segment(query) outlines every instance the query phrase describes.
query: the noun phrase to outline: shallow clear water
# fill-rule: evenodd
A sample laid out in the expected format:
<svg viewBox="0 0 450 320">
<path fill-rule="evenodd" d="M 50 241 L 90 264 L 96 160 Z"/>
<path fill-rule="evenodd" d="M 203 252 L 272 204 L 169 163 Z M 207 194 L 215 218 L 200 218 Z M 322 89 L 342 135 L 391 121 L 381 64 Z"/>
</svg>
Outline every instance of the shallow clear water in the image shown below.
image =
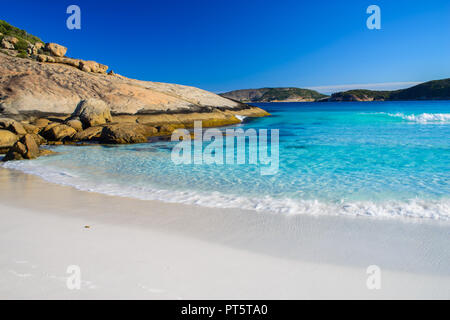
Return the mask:
<svg viewBox="0 0 450 320">
<path fill-rule="evenodd" d="M 39 175 L 50 181 L 77 187 L 81 189 L 145 199 L 155 199 L 217 207 L 234 207 L 259 210 L 270 210 L 277 213 L 296 214 L 336 214 L 445 219 L 450 219 L 450 101 L 423 101 L 417 102 L 313 103 L 279 103 L 258 105 L 272 113 L 271 117 L 245 120 L 239 127 L 245 129 L 280 129 L 279 168 L 277 175 L 260 175 L 260 165 L 206 165 L 176 165 L 171 160 L 171 151 L 175 143 L 169 142 L 111 147 L 99 146 L 79 147 L 67 146 L 53 147 L 61 154 L 30 161 L 9 162 L 3 166 Z"/>
</svg>

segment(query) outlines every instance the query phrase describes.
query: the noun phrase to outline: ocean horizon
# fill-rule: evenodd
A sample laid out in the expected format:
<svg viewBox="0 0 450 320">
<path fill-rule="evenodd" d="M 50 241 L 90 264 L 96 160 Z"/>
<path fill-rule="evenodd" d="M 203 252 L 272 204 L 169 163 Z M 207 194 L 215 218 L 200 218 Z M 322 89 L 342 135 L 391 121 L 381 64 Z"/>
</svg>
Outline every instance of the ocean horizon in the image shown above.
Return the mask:
<svg viewBox="0 0 450 320">
<path fill-rule="evenodd" d="M 245 118 L 242 123 L 230 128 L 279 130 L 279 169 L 275 175 L 260 175 L 260 164 L 176 164 L 171 161 L 171 152 L 176 142 L 162 141 L 132 145 L 49 146 L 57 155 L 24 161 L 7 162 L 1 166 L 39 176 L 50 182 L 74 187 L 82 190 L 146 200 L 154 200 L 223 208 L 238 208 L 287 215 L 295 214 L 365 216 L 387 218 L 405 218 L 450 220 L 450 101 L 387 101 L 381 102 L 298 103 L 269 103 L 253 104 L 268 111 L 272 116 L 260 118 Z"/>
</svg>

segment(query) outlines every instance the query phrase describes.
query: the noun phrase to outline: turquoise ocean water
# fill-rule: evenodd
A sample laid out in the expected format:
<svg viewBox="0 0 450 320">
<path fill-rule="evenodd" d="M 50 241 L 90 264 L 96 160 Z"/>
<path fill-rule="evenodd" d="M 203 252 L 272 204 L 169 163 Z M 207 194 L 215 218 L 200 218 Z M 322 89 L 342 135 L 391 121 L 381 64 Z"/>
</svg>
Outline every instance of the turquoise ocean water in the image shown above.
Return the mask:
<svg viewBox="0 0 450 320">
<path fill-rule="evenodd" d="M 38 175 L 49 181 L 72 186 L 81 189 L 115 195 L 201 205 L 211 207 L 228 207 L 249 209 L 259 211 L 268 210 L 277 214 L 306 214 L 353 215 L 450 220 L 450 101 L 416 101 L 412 102 L 288 103 L 257 104 L 271 113 L 271 117 L 244 120 L 238 127 L 244 129 L 279 129 L 279 169 L 276 175 L 261 175 L 259 165 L 244 164 L 240 165 L 196 164 L 176 165 L 171 160 L 171 151 L 175 143 L 165 142 L 120 146 L 92 146 L 84 147 L 64 146 L 52 147 L 61 154 L 29 161 L 8 162 L 2 166 Z"/>
</svg>

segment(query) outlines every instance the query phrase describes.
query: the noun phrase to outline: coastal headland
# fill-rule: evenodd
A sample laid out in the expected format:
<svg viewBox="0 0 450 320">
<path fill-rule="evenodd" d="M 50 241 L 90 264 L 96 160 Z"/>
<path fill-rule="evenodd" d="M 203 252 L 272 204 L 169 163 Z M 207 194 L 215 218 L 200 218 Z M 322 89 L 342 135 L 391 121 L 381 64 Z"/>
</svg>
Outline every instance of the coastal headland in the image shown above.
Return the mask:
<svg viewBox="0 0 450 320">
<path fill-rule="evenodd" d="M 169 135 L 177 128 L 192 128 L 195 121 L 202 121 L 203 127 L 212 127 L 236 124 L 241 122 L 242 117 L 253 117 L 268 116 L 267 112 L 262 109 L 228 99 L 207 91 L 193 87 L 174 84 L 135 80 L 116 74 L 105 65 L 97 62 L 66 57 L 67 47 L 54 43 L 44 43 L 38 38 L 0 21 L 5 33 L 0 33 L 0 127 L 0 152 L 4 153 L 12 150 L 6 160 L 34 158 L 40 154 L 37 150 L 38 145 L 88 142 L 103 143 L 135 143 L 146 142 L 149 137 Z"/>
</svg>

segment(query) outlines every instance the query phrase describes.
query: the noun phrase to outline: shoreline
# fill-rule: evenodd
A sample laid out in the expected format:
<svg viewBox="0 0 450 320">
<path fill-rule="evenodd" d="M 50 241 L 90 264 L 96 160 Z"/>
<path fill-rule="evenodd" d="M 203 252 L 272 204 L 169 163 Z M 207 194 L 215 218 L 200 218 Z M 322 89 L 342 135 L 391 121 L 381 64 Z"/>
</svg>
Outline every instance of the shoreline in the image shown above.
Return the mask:
<svg viewBox="0 0 450 320">
<path fill-rule="evenodd" d="M 149 186 L 145 188 L 115 183 L 110 183 L 106 185 L 98 185 L 93 181 L 80 180 L 76 173 L 68 172 L 62 169 L 53 169 L 47 166 L 36 166 L 26 160 L 19 162 L 8 162 L 0 167 L 35 176 L 49 183 L 72 188 L 83 192 L 92 192 L 108 196 L 119 197 L 143 201 L 160 201 L 164 203 L 199 206 L 212 209 L 239 209 L 246 210 L 254 214 L 276 214 L 284 216 L 292 216 L 303 215 L 315 217 L 334 217 L 367 218 L 374 220 L 391 220 L 408 223 L 431 223 L 436 222 L 450 224 L 450 218 L 447 211 L 438 212 L 448 207 L 450 203 L 448 199 L 425 200 L 416 198 L 405 200 L 387 200 L 383 202 L 361 201 L 348 201 L 336 203 L 331 203 L 316 199 L 303 200 L 299 199 L 295 200 L 288 198 L 277 198 L 269 196 L 259 197 L 248 195 L 229 194 L 220 191 L 209 193 L 204 191 L 188 190 L 174 190 Z M 102 144 L 93 144 L 66 145 L 63 147 L 98 147 Z M 149 143 L 164 141 L 163 137 L 154 137 Z M 57 155 L 68 150 L 49 149 Z"/>
<path fill-rule="evenodd" d="M 450 298 L 450 254 L 444 250 L 449 246 L 448 232 L 450 225 L 444 222 L 412 222 L 371 219 L 362 217 L 296 216 L 283 216 L 236 209 L 221 209 L 108 196 L 49 183 L 35 176 L 0 168 L 1 221 L 1 272 L 6 276 L 1 279 L 0 297 L 5 298 L 186 298 L 270 298 L 275 299 L 308 298 Z M 65 268 L 70 264 L 78 264 L 87 274 L 86 290 L 70 291 L 65 286 Z M 365 285 L 367 267 L 374 264 L 380 266 L 383 274 L 382 290 L 368 290 Z M 141 282 L 156 282 L 156 287 Z"/>
</svg>

